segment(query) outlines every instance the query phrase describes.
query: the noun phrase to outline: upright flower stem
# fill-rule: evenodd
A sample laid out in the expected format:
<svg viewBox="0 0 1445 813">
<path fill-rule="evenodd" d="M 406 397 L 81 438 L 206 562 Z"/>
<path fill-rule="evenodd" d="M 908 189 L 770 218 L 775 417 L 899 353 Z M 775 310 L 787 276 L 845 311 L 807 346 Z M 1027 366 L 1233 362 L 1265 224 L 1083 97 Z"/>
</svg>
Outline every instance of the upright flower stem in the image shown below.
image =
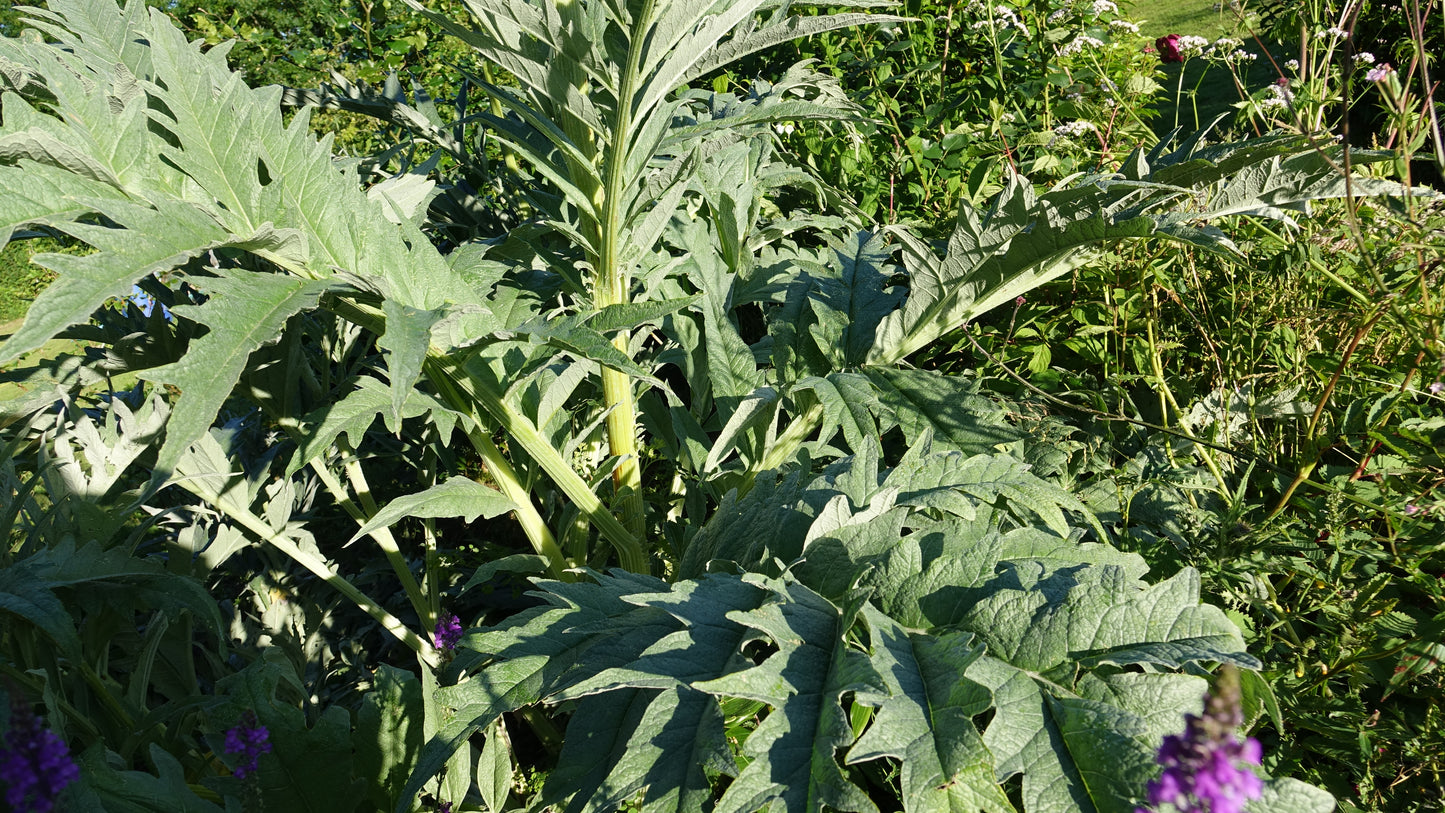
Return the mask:
<svg viewBox="0 0 1445 813">
<path fill-rule="evenodd" d="M 622 231 L 626 215 L 624 191 L 628 150 L 632 137 L 634 99 L 640 86 L 639 64 L 646 34 L 654 9 L 654 0 L 647 0 L 634 19 L 626 65 L 617 99 L 616 122 L 606 149 L 606 163 L 599 224 L 600 241 L 593 299 L 598 309 L 630 303 L 631 275 L 622 256 Z M 614 488 L 621 501 L 621 522 L 633 538 L 641 540 L 645 529 L 645 511 L 637 446 L 637 421 L 631 380 L 625 372 L 603 367 L 602 378 L 605 406 L 609 411 L 606 423 L 610 454 L 619 461 L 613 475 Z M 630 332 L 621 330 L 613 339 L 614 346 L 624 355 L 628 355 Z"/>
</svg>

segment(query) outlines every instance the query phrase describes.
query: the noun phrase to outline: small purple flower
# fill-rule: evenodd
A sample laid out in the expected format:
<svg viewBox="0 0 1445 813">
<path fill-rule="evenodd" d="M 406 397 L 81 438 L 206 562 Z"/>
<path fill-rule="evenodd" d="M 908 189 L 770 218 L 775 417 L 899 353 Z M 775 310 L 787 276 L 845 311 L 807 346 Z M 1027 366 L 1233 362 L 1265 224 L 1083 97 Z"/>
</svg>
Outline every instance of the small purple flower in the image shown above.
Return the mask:
<svg viewBox="0 0 1445 813">
<path fill-rule="evenodd" d="M 1182 63 L 1184 59 L 1179 46 L 1181 37 L 1177 33 L 1156 38 L 1155 47 L 1159 53 L 1162 63 Z"/>
<path fill-rule="evenodd" d="M 225 753 L 240 757 L 234 772 L 236 777 L 243 779 L 257 771 L 259 755 L 272 752 L 268 730 L 258 722 L 254 711 L 246 710 L 237 725 L 225 732 Z"/>
<path fill-rule="evenodd" d="M 1445 382 L 1439 381 L 1435 381 L 1428 386 L 1428 389 L 1431 394 L 1437 395 L 1444 391 L 1445 391 Z"/>
<path fill-rule="evenodd" d="M 1221 671 L 1214 688 L 1206 698 L 1206 707 L 1202 716 L 1186 715 L 1186 728 L 1183 734 L 1166 736 L 1159 750 L 1158 761 L 1165 769 L 1161 776 L 1148 784 L 1146 798 L 1151 807 L 1168 804 L 1181 813 L 1242 813 L 1246 801 L 1261 797 L 1263 782 L 1248 766 L 1261 764 L 1261 747 L 1257 740 L 1246 738 L 1242 743 L 1233 733 L 1241 724 L 1239 674 L 1234 667 L 1226 665 Z M 1147 813 L 1146 808 L 1138 808 L 1135 813 Z"/>
<path fill-rule="evenodd" d="M 438 619 L 434 634 L 434 644 L 438 649 L 449 653 L 454 651 L 463 634 L 463 629 L 458 617 L 449 613 L 444 613 Z"/>
<path fill-rule="evenodd" d="M 4 786 L 4 798 L 8 809 L 17 813 L 47 813 L 52 810 L 60 792 L 79 777 L 79 768 L 71 758 L 64 742 L 53 732 L 43 727 L 39 718 L 34 715 L 28 704 L 12 698 L 9 729 L 0 748 L 0 781 Z"/>
<path fill-rule="evenodd" d="M 453 807 L 453 803 L 448 801 L 441 804 L 438 809 L 438 813 L 452 813 Z"/>
<path fill-rule="evenodd" d="M 1419 514 L 1422 510 L 1417 504 L 1407 504 L 1404 508 L 1404 513 L 1408 516 L 1414 516 Z"/>
<path fill-rule="evenodd" d="M 1369 70 L 1365 76 L 1365 81 L 1372 83 L 1377 83 L 1383 81 L 1394 69 L 1387 63 L 1381 63 L 1381 64 Z"/>
</svg>

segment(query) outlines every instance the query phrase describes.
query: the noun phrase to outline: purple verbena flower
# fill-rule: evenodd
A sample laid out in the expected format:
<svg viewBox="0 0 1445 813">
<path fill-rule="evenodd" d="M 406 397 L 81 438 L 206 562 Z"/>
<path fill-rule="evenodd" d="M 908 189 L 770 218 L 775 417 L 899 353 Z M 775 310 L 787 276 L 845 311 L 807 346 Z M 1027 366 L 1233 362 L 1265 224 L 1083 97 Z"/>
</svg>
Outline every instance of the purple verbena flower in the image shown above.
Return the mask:
<svg viewBox="0 0 1445 813">
<path fill-rule="evenodd" d="M 4 797 L 7 809 L 19 813 L 50 813 L 61 790 L 79 777 L 79 768 L 71 758 L 64 742 L 53 732 L 43 727 L 39 718 L 34 715 L 28 704 L 12 698 L 9 729 L 0 748 L 0 781 L 4 786 Z"/>
<path fill-rule="evenodd" d="M 1222 670 L 1213 689 L 1207 697 L 1203 715 L 1186 715 L 1186 728 L 1183 734 L 1166 736 L 1158 752 L 1158 761 L 1165 769 L 1161 776 L 1148 784 L 1146 799 L 1151 808 L 1166 804 L 1181 813 L 1242 813 L 1246 801 L 1261 797 L 1263 782 L 1248 766 L 1261 764 L 1261 748 L 1257 740 L 1247 738 L 1241 742 L 1234 733 L 1242 722 L 1239 675 L 1234 667 L 1226 665 Z M 1148 813 L 1143 807 L 1135 813 Z"/>
<path fill-rule="evenodd" d="M 250 710 L 246 710 L 237 725 L 225 732 L 225 753 L 240 757 L 234 773 L 237 778 L 243 779 L 257 771 L 259 755 L 272 752 L 268 730 L 258 723 L 255 713 Z"/>
<path fill-rule="evenodd" d="M 449 613 L 444 613 L 438 619 L 434 634 L 434 645 L 445 653 L 454 651 L 463 634 L 463 628 L 458 617 Z"/>
</svg>

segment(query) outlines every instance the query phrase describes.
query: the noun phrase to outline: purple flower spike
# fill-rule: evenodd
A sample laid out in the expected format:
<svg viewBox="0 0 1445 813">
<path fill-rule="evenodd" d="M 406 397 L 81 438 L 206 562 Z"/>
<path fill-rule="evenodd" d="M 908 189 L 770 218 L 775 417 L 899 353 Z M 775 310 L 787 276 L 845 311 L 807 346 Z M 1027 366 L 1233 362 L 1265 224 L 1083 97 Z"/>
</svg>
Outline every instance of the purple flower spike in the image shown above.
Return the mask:
<svg viewBox="0 0 1445 813">
<path fill-rule="evenodd" d="M 1165 769 L 1161 776 L 1148 784 L 1146 799 L 1151 808 L 1165 803 L 1181 813 L 1242 813 L 1246 802 L 1262 796 L 1263 782 L 1248 766 L 1260 764 L 1262 754 L 1259 742 L 1250 737 L 1241 742 L 1234 733 L 1243 722 L 1240 707 L 1241 690 L 1238 670 L 1226 664 L 1222 669 L 1213 689 L 1207 697 L 1203 716 L 1187 715 L 1184 734 L 1166 736 L 1159 750 L 1158 761 Z M 1150 813 L 1146 808 L 1138 808 L 1135 813 Z"/>
<path fill-rule="evenodd" d="M 463 628 L 458 617 L 449 613 L 444 613 L 438 619 L 434 634 L 434 644 L 438 650 L 449 653 L 454 651 L 463 634 Z"/>
<path fill-rule="evenodd" d="M 258 723 L 255 713 L 248 709 L 242 716 L 237 725 L 225 732 L 225 744 L 224 749 L 227 754 L 239 756 L 239 762 L 234 771 L 236 777 L 243 779 L 257 771 L 257 766 L 259 755 L 272 752 L 268 730 Z"/>
<path fill-rule="evenodd" d="M 48 813 L 53 810 L 57 797 L 64 788 L 79 777 L 79 769 L 71 758 L 64 742 L 53 732 L 43 727 L 39 718 L 33 714 L 28 704 L 15 699 L 11 703 L 10 725 L 0 749 L 0 781 L 4 786 L 4 797 L 7 809 L 19 813 Z"/>
</svg>

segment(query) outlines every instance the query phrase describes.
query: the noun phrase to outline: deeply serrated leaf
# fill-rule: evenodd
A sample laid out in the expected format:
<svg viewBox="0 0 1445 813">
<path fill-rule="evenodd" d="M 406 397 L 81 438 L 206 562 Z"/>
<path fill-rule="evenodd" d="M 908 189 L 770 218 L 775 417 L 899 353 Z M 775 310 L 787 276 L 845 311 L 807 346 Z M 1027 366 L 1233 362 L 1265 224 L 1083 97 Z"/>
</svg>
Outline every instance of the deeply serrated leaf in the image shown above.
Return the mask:
<svg viewBox="0 0 1445 813">
<path fill-rule="evenodd" d="M 767 635 L 779 649 L 759 666 L 715 679 L 693 684 L 695 688 L 718 695 L 753 699 L 773 706 L 773 710 L 744 743 L 744 752 L 751 760 L 720 799 L 718 809 L 727 813 L 747 813 L 777 802 L 790 811 L 821 811 L 825 805 L 837 810 L 873 811 L 877 809 L 864 793 L 847 779 L 837 761 L 836 751 L 851 744 L 853 736 L 840 702 L 844 692 L 878 691 L 883 687 L 864 654 L 848 645 L 846 635 L 859 605 L 840 609 L 804 586 L 746 577 L 775 590 L 778 599 L 753 611 L 736 613 L 732 618 Z"/>
<path fill-rule="evenodd" d="M 378 347 L 387 353 L 388 373 L 391 383 L 391 407 L 383 413 L 389 431 L 399 434 L 407 403 L 421 374 L 423 363 L 430 345 L 432 326 L 443 316 L 439 310 L 419 310 L 388 298 L 383 304 L 386 321 L 385 331 L 377 340 Z"/>
<path fill-rule="evenodd" d="M 167 427 L 167 434 L 156 464 L 157 476 L 168 476 L 185 449 L 208 429 L 242 373 L 252 351 L 279 338 L 289 317 L 315 307 L 320 296 L 332 286 L 330 282 L 305 280 L 279 275 L 229 271 L 207 282 L 208 302 L 202 306 L 180 306 L 174 312 L 210 326 L 210 332 L 194 342 L 182 360 L 144 373 L 143 377 L 157 384 L 169 384 L 182 390 Z"/>
<path fill-rule="evenodd" d="M 1013 813 L 1014 809 L 994 777 L 993 760 L 971 719 L 989 708 L 991 699 L 984 688 L 960 675 L 983 651 L 970 634 L 953 632 L 937 636 L 912 634 L 869 605 L 863 609 L 873 637 L 873 668 L 884 679 L 888 692 L 875 695 L 860 694 L 859 701 L 879 707 L 873 722 L 847 755 L 850 764 L 889 756 L 901 762 L 902 802 L 906 813 L 978 813 Z"/>
</svg>

